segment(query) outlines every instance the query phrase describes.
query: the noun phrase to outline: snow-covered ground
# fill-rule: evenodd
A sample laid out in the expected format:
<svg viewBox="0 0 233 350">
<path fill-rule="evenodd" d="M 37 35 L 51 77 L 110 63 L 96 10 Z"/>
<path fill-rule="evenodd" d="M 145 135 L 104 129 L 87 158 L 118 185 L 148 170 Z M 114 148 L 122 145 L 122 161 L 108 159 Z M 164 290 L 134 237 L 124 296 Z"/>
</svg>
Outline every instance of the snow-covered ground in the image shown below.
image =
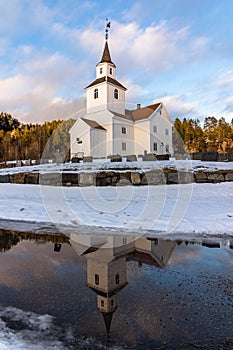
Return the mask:
<svg viewBox="0 0 233 350">
<path fill-rule="evenodd" d="M 137 234 L 148 232 L 153 235 L 187 236 L 188 238 L 203 237 L 214 237 L 233 238 L 233 182 L 227 182 L 216 184 L 200 184 L 148 186 L 136 187 L 132 186 L 116 187 L 63 187 L 32 185 L 0 184 L 0 227 L 1 219 L 8 220 L 14 220 L 31 223 L 35 222 L 44 227 L 54 225 L 62 232 L 66 226 L 75 231 L 86 228 L 103 228 L 121 232 L 133 232 Z"/>
<path fill-rule="evenodd" d="M 121 350 L 122 348 L 118 346 L 113 346 L 107 347 L 99 341 L 90 337 L 80 337 L 79 339 L 75 338 L 70 328 L 62 329 L 55 325 L 54 318 L 47 314 L 41 315 L 12 307 L 7 307 L 5 308 L 0 306 L 0 350 L 62 350 L 73 349 L 72 345 L 75 340 L 78 349 L 97 348 L 101 350 L 106 350 L 107 348 L 111 350 Z M 21 325 L 22 329 L 14 328 L 14 324 Z M 66 345 L 71 343 L 71 347 Z"/>
<path fill-rule="evenodd" d="M 93 172 L 101 170 L 108 170 L 121 169 L 122 171 L 126 170 L 131 169 L 131 171 L 135 170 L 139 170 L 148 171 L 154 169 L 163 169 L 167 168 L 171 169 L 195 171 L 200 170 L 210 171 L 223 170 L 233 170 L 233 162 L 208 162 L 185 160 L 179 160 L 171 159 L 168 161 L 145 161 L 139 160 L 136 162 L 112 162 L 108 159 L 95 160 L 95 161 L 91 163 L 68 163 L 57 165 L 56 163 L 39 165 L 8 168 L 0 169 L 0 175 L 11 174 L 22 172 L 38 172 L 42 173 L 47 172 L 68 172 L 72 171 L 79 172 Z"/>
</svg>

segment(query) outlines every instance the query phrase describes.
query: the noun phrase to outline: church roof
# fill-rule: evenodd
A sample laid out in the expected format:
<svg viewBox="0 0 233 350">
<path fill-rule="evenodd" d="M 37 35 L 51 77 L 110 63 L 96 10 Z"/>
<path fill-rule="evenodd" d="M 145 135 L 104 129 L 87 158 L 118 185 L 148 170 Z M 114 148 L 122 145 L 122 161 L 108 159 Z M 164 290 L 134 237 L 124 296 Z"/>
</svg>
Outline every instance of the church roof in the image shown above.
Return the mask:
<svg viewBox="0 0 233 350">
<path fill-rule="evenodd" d="M 153 256 L 151 254 L 135 250 L 134 251 L 126 255 L 130 258 L 139 262 L 139 263 L 143 263 L 147 265 L 155 266 L 159 268 L 163 268 L 164 267 L 164 263 L 157 258 L 159 257 Z"/>
<path fill-rule="evenodd" d="M 151 105 L 141 108 L 136 109 L 128 112 L 131 114 L 132 118 L 135 122 L 138 121 L 148 119 L 151 115 L 161 104 L 162 103 L 158 103 Z"/>
<path fill-rule="evenodd" d="M 93 129 L 98 129 L 106 131 L 106 129 L 95 121 L 83 118 L 81 118 L 83 121 Z"/>
<path fill-rule="evenodd" d="M 102 56 L 102 57 L 99 63 L 110 63 L 114 65 L 114 67 L 116 67 L 114 63 L 112 62 L 110 54 L 107 40 L 106 40 L 103 53 Z"/>
<path fill-rule="evenodd" d="M 137 121 L 144 120 L 148 119 L 151 115 L 161 104 L 162 103 L 157 103 L 155 104 L 133 110 L 125 110 L 125 115 L 111 111 L 109 111 L 115 115 L 115 116 L 131 121 L 135 122 Z"/>
<path fill-rule="evenodd" d="M 130 114 L 126 115 L 128 114 L 124 115 L 110 110 L 111 113 L 115 115 L 114 116 L 122 118 L 133 122 L 132 116 Z"/>
<path fill-rule="evenodd" d="M 124 86 L 115 79 L 112 78 L 108 76 L 104 76 L 95 80 L 90 84 L 86 87 L 84 88 L 86 89 L 91 87 L 97 85 L 106 81 L 122 88 L 125 90 L 127 90 Z"/>
</svg>

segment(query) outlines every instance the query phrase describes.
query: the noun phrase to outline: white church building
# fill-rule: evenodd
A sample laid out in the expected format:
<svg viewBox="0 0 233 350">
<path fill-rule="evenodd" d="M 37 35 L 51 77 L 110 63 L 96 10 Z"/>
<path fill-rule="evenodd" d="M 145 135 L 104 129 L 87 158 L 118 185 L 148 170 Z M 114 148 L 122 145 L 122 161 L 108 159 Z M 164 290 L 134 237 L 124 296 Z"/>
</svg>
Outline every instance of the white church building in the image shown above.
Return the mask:
<svg viewBox="0 0 233 350">
<path fill-rule="evenodd" d="M 82 117 L 78 119 L 70 130 L 70 146 L 71 158 L 81 156 L 91 156 L 94 158 L 105 158 L 111 155 L 118 155 L 125 156 L 134 154 L 139 155 L 147 153 L 153 153 L 157 155 L 173 153 L 172 144 L 172 122 L 163 103 L 162 102 L 143 107 L 139 103 L 136 109 L 132 110 L 126 109 L 125 104 L 125 95 L 127 88 L 120 83 L 116 78 L 116 66 L 112 61 L 109 50 L 107 36 L 101 60 L 96 66 L 96 79 L 85 88 L 86 92 L 86 114 Z"/>
</svg>

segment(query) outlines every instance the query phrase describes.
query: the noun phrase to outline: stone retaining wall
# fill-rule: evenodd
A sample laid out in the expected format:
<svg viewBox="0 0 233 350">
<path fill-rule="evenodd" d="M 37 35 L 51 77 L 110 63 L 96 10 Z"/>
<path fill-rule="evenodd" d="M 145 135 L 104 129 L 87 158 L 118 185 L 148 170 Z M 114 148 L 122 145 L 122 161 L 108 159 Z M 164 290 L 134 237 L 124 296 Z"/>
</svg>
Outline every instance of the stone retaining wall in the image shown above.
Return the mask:
<svg viewBox="0 0 233 350">
<path fill-rule="evenodd" d="M 103 171 L 83 173 L 66 172 L 60 173 L 47 173 L 43 174 L 22 172 L 22 173 L 0 175 L 0 183 L 29 184 L 36 184 L 60 186 L 116 186 L 135 185 L 133 186 L 148 185 L 175 184 L 184 184 L 196 182 L 197 183 L 215 183 L 229 181 L 233 181 L 233 170 L 221 170 L 212 172 L 202 171 L 189 172 L 172 170 L 173 169 L 164 169 L 162 170 L 152 170 L 145 172 L 141 170 L 135 171 L 124 171 L 120 170 L 114 171 Z"/>
</svg>

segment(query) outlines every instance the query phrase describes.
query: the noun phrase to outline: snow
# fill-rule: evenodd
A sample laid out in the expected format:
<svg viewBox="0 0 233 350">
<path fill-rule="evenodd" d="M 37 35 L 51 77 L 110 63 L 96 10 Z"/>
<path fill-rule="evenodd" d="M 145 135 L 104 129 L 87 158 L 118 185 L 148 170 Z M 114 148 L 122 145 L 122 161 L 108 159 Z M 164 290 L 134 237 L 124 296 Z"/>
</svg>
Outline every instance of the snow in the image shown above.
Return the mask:
<svg viewBox="0 0 233 350">
<path fill-rule="evenodd" d="M 137 170 L 148 171 L 154 169 L 162 169 L 169 168 L 167 169 L 187 170 L 194 171 L 203 170 L 207 171 L 226 170 L 233 170 L 233 162 L 208 162 L 185 160 L 176 160 L 171 158 L 169 161 L 145 161 L 139 160 L 136 162 L 112 162 L 108 159 L 103 159 L 95 160 L 91 163 L 68 163 L 57 165 L 56 163 L 50 164 L 44 164 L 38 165 L 7 168 L 0 169 L 0 175 L 20 173 L 21 172 L 37 172 L 41 173 L 54 172 L 94 172 L 103 170 L 108 171 L 117 170 L 126 171 L 130 170 L 132 171 Z"/>
<path fill-rule="evenodd" d="M 48 314 L 42 315 L 26 311 L 13 307 L 0 307 L 0 350 L 63 350 L 74 349 L 73 343 L 77 344 L 77 349 L 89 349 L 93 347 L 103 350 L 107 349 L 105 345 L 93 338 L 89 337 L 83 337 L 77 338 L 73 333 L 72 328 L 62 329 L 55 325 L 54 318 Z M 123 348 L 116 346 L 111 346 L 107 348 L 113 350 L 119 350 Z M 14 326 L 14 324 L 18 324 L 20 327 Z"/>
<path fill-rule="evenodd" d="M 226 238 L 233 238 L 233 181 L 215 184 L 198 184 L 149 186 L 89 187 L 70 187 L 7 184 L 0 184 L 0 220 L 16 220 L 31 223 L 35 222 L 44 226 L 55 225 L 58 230 L 63 232 L 66 227 L 75 231 L 87 228 L 102 228 L 122 232 L 142 233 L 146 231 L 153 235 L 186 235 L 190 238 L 202 235 L 204 237 L 212 237 L 217 235 Z"/>
<path fill-rule="evenodd" d="M 26 312 L 22 310 L 11 307 L 7 307 L 0 312 L 0 350 L 23 350 L 27 349 L 34 350 L 41 350 L 45 349 L 50 350 L 62 350 L 66 348 L 61 342 L 53 339 L 55 331 L 53 324 L 53 318 L 48 315 L 38 315 L 31 312 Z M 12 324 L 15 322 L 20 323 L 24 329 L 20 331 L 16 331 L 7 324 Z M 48 339 L 46 340 L 41 340 L 45 338 L 45 334 Z M 3 322 L 2 317 L 4 320 Z"/>
</svg>

